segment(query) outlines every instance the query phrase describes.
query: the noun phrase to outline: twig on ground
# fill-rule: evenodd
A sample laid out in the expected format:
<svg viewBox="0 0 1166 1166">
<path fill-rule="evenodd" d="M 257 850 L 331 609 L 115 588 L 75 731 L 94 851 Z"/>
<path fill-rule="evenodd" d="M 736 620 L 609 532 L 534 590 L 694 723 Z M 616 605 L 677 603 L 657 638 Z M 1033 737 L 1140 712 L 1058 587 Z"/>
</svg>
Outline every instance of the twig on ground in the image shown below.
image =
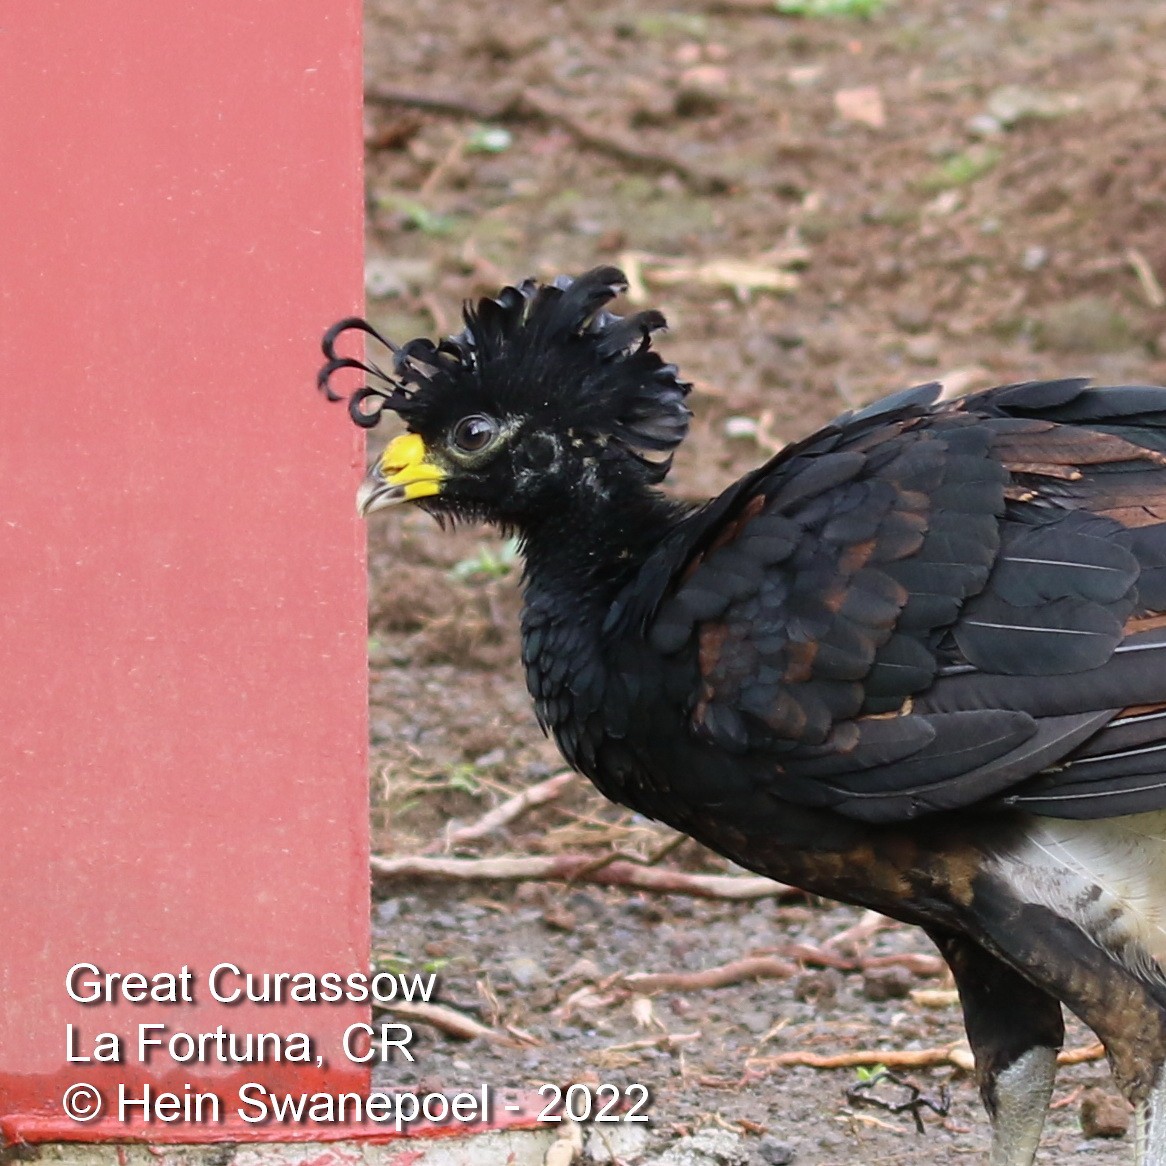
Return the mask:
<svg viewBox="0 0 1166 1166">
<path fill-rule="evenodd" d="M 491 1025 L 497 1028 L 502 1015 L 502 1008 L 488 978 L 476 980 L 476 989 L 479 997 L 488 1010 L 487 1014 Z"/>
<path fill-rule="evenodd" d="M 645 283 L 642 268 L 642 262 L 645 257 L 643 253 L 634 251 L 625 251 L 620 257 L 621 266 L 625 273 L 628 285 L 626 294 L 630 302 L 635 304 L 646 303 L 650 298 L 650 294 Z"/>
<path fill-rule="evenodd" d="M 655 1028 L 660 1031 L 666 1032 L 667 1028 L 655 1013 L 652 1001 L 649 997 L 637 994 L 632 997 L 630 1007 L 636 1027 L 640 1029 L 648 1029 Z"/>
<path fill-rule="evenodd" d="M 570 881 L 574 882 L 586 881 L 588 876 L 618 861 L 626 861 L 638 866 L 653 867 L 687 840 L 685 835 L 676 834 L 645 858 L 620 850 L 615 850 L 600 856 L 587 866 L 581 869 Z"/>
<path fill-rule="evenodd" d="M 794 1050 L 762 1057 L 749 1058 L 746 1062 L 747 1071 L 765 1070 L 794 1065 L 800 1065 L 824 1069 L 848 1068 L 869 1065 L 881 1065 L 891 1068 L 921 1068 L 950 1064 L 967 1071 L 974 1066 L 966 1044 L 961 1041 L 953 1045 L 914 1050 L 895 1049 L 873 1050 L 858 1049 L 831 1054 L 821 1054 L 803 1050 Z M 1070 1065 L 1100 1060 L 1104 1057 L 1103 1045 L 1098 1044 L 1060 1051 L 1057 1064 Z"/>
<path fill-rule="evenodd" d="M 749 1133 L 757 1135 L 763 1135 L 768 1133 L 768 1127 L 746 1119 L 727 1120 L 718 1112 L 714 1111 L 703 1120 L 708 1120 L 709 1124 L 717 1126 L 734 1134 Z"/>
<path fill-rule="evenodd" d="M 625 820 L 611 821 L 580 807 L 552 807 L 550 807 L 567 820 L 564 824 L 547 830 L 542 836 L 545 852 L 568 851 L 580 845 L 590 850 L 605 846 L 611 847 L 621 843 L 632 833 L 655 833 L 655 827 L 646 825 L 631 827 Z"/>
<path fill-rule="evenodd" d="M 507 1023 L 505 1027 L 507 1032 L 511 1034 L 522 1044 L 533 1046 L 538 1046 L 543 1043 L 540 1039 L 531 1033 L 515 1024 L 511 1023 Z"/>
<path fill-rule="evenodd" d="M 643 302 L 636 297 L 646 298 L 645 283 L 662 287 L 695 284 L 731 289 L 743 300 L 756 291 L 767 291 L 785 294 L 794 290 L 801 284 L 798 275 L 782 268 L 777 262 L 764 264 L 724 258 L 697 263 L 626 250 L 619 257 L 620 265 L 625 271 L 631 268 L 635 273 L 635 283 L 629 282 L 629 299 L 633 302 Z"/>
<path fill-rule="evenodd" d="M 484 1039 L 511 1047 L 521 1047 L 521 1042 L 495 1030 L 447 1006 L 421 1002 L 392 1002 L 382 1006 L 378 1004 L 378 1009 L 406 1019 L 429 1025 L 449 1035 L 462 1040 Z"/>
<path fill-rule="evenodd" d="M 760 876 L 741 877 L 693 874 L 664 868 L 646 867 L 620 859 L 579 879 L 579 872 L 594 863 L 593 856 L 574 852 L 550 856 L 531 856 L 470 859 L 412 856 L 393 858 L 374 856 L 370 859 L 371 874 L 378 879 L 421 878 L 460 880 L 526 881 L 537 880 L 570 882 L 581 881 L 662 893 L 689 895 L 693 897 L 740 901 L 802 894 L 799 890 Z"/>
<path fill-rule="evenodd" d="M 441 848 L 446 850 L 486 837 L 514 820 L 530 809 L 550 801 L 559 796 L 572 782 L 576 775 L 571 771 L 565 771 L 532 786 L 504 800 L 473 823 L 454 828 L 447 828 L 443 840 L 428 848 L 429 852 Z"/>
<path fill-rule="evenodd" d="M 644 1038 L 608 1046 L 600 1051 L 601 1056 L 612 1053 L 634 1051 L 655 1048 L 664 1048 L 671 1051 L 685 1044 L 699 1040 L 703 1034 L 699 1031 L 689 1033 L 662 1033 L 657 1036 Z"/>
<path fill-rule="evenodd" d="M 578 144 L 640 169 L 674 173 L 696 192 L 705 194 L 722 193 L 730 188 L 731 183 L 723 176 L 703 171 L 673 155 L 645 147 L 632 136 L 601 131 L 543 94 L 526 89 L 505 95 L 492 103 L 477 102 L 452 95 L 439 96 L 374 84 L 365 88 L 365 100 L 371 103 L 402 106 L 439 114 L 496 123 L 535 122 L 556 126 L 566 131 Z"/>
<path fill-rule="evenodd" d="M 848 960 L 804 943 L 791 943 L 772 954 L 752 955 L 698 971 L 636 971 L 619 978 L 617 982 L 638 992 L 678 992 L 699 991 L 705 988 L 720 988 L 752 979 L 786 979 L 797 974 L 806 963 L 846 971 L 862 971 L 869 967 L 885 968 L 889 964 L 907 963 L 912 955 L 917 956 L 921 968 L 915 975 L 937 975 L 946 966 L 939 957 L 908 953 L 897 956 L 880 956 L 862 960 Z"/>
<path fill-rule="evenodd" d="M 675 851 L 688 840 L 688 835 L 676 833 L 659 846 L 643 861 L 646 866 L 656 866 L 666 857 Z"/>
<path fill-rule="evenodd" d="M 635 167 L 655 172 L 672 172 L 696 192 L 707 194 L 724 193 L 732 185 L 726 177 L 701 171 L 673 155 L 643 147 L 634 137 L 602 132 L 542 95 L 526 90 L 521 95 L 518 111 L 528 119 L 537 119 L 564 129 L 580 144 Z"/>
<path fill-rule="evenodd" d="M 794 942 L 777 949 L 778 951 L 803 965 L 807 964 L 832 968 L 842 971 L 858 970 L 862 962 L 852 957 L 844 957 L 812 944 L 801 942 Z"/>
<path fill-rule="evenodd" d="M 452 94 L 428 94 L 379 84 L 365 86 L 364 94 L 365 102 L 413 108 L 426 112 L 485 121 L 497 121 L 505 119 L 508 110 L 515 104 L 517 95 L 509 95 L 491 105 L 459 97 Z"/>
<path fill-rule="evenodd" d="M 894 1049 L 872 1050 L 859 1049 L 830 1054 L 813 1053 L 807 1050 L 795 1050 L 749 1059 L 746 1064 L 748 1070 L 766 1070 L 787 1066 L 801 1065 L 823 1069 L 837 1069 L 880 1064 L 890 1068 L 911 1068 L 930 1067 L 948 1064 L 964 1065 L 952 1058 L 961 1049 L 962 1041 L 957 1045 L 915 1050 Z"/>
<path fill-rule="evenodd" d="M 417 193 L 418 198 L 423 200 L 433 193 L 444 180 L 449 171 L 460 161 L 464 154 L 466 146 L 465 140 L 460 135 L 456 136 L 445 154 L 434 166 L 418 188 Z"/>
<path fill-rule="evenodd" d="M 730 1127 L 741 1131 L 759 1136 L 762 1136 L 768 1133 L 768 1127 L 761 1123 L 744 1118 L 737 1118 L 734 1122 L 730 1123 Z"/>
<path fill-rule="evenodd" d="M 916 989 L 910 991 L 909 996 L 912 1002 L 921 1007 L 936 1010 L 955 1007 L 959 1002 L 958 990 L 953 989 Z"/>
<path fill-rule="evenodd" d="M 574 991 L 554 1009 L 553 1015 L 561 1021 L 567 1021 L 578 1012 L 594 1010 L 608 1007 L 627 997 L 625 992 L 607 990 L 610 985 L 586 985 Z"/>
<path fill-rule="evenodd" d="M 1077 1103 L 1086 1090 L 1086 1085 L 1079 1085 L 1064 1096 L 1049 1103 L 1048 1107 L 1049 1111 L 1058 1110 L 1071 1107 Z"/>
<path fill-rule="evenodd" d="M 1143 253 L 1133 247 L 1126 251 L 1125 256 L 1137 279 L 1143 294 L 1151 308 L 1160 309 L 1166 306 L 1166 294 L 1151 265 Z"/>
<path fill-rule="evenodd" d="M 775 954 L 797 960 L 800 964 L 830 967 L 842 971 L 862 971 L 891 966 L 903 966 L 915 975 L 921 977 L 941 976 L 947 968 L 941 957 L 919 952 L 894 953 L 876 956 L 854 957 L 843 956 L 827 950 L 830 940 L 821 946 L 798 942 L 771 949 L 762 949 L 761 954 Z"/>
<path fill-rule="evenodd" d="M 906 952 L 861 958 L 858 962 L 860 970 L 892 966 L 901 966 L 906 968 L 918 977 L 934 977 L 944 975 L 947 970 L 947 966 L 941 957 L 920 952 Z"/>
<path fill-rule="evenodd" d="M 639 992 L 663 991 L 684 991 L 717 988 L 749 980 L 769 978 L 787 978 L 797 974 L 799 966 L 789 961 L 771 956 L 760 956 L 740 959 L 723 965 L 694 972 L 636 973 L 625 976 L 623 983 Z"/>
<path fill-rule="evenodd" d="M 805 964 L 817 964 L 847 971 L 863 970 L 868 961 L 842 959 L 805 944 L 792 944 L 778 951 L 751 955 L 714 967 L 693 971 L 671 972 L 638 972 L 613 976 L 602 985 L 603 993 L 590 984 L 579 990 L 566 1004 L 574 1004 L 576 995 L 590 1006 L 611 1004 L 619 995 L 609 991 L 612 987 L 642 993 L 665 991 L 682 992 L 716 989 L 750 980 L 788 978 L 797 974 Z M 930 974 L 935 970 L 928 963 L 923 974 Z"/>
<path fill-rule="evenodd" d="M 938 1099 L 930 1097 L 914 1082 L 899 1076 L 883 1067 L 866 1079 L 856 1083 L 849 1088 L 846 1095 L 851 1104 L 875 1106 L 893 1114 L 909 1112 L 913 1118 L 917 1133 L 922 1134 L 925 1130 L 920 1110 L 926 1107 L 941 1117 L 946 1117 L 950 1111 L 951 1095 L 946 1085 L 941 1086 Z M 904 1096 L 896 1099 L 883 1098 L 872 1092 L 885 1082 L 904 1090 Z"/>
<path fill-rule="evenodd" d="M 1058 1065 L 1073 1065 L 1101 1060 L 1105 1057 L 1104 1046 L 1099 1042 L 1074 1049 L 1062 1050 L 1058 1053 L 1057 1061 Z"/>
<path fill-rule="evenodd" d="M 878 1118 L 873 1115 L 856 1112 L 852 1112 L 847 1115 L 848 1120 L 875 1127 L 901 1136 L 904 1132 L 903 1128 Z"/>
<path fill-rule="evenodd" d="M 869 909 L 864 911 L 858 922 L 838 932 L 823 942 L 825 947 L 842 947 L 847 946 L 853 948 L 871 938 L 880 931 L 895 926 L 895 922 L 879 912 Z"/>
</svg>

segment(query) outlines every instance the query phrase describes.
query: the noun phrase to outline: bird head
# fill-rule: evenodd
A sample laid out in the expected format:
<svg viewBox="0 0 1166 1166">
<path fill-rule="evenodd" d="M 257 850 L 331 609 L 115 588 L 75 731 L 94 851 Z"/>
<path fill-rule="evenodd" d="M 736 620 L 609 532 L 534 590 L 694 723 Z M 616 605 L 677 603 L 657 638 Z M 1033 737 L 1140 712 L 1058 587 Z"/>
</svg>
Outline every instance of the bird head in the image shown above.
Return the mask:
<svg viewBox="0 0 1166 1166">
<path fill-rule="evenodd" d="M 331 387 L 332 375 L 343 368 L 359 368 L 371 379 L 348 397 L 349 411 L 356 424 L 372 428 L 386 410 L 397 414 L 407 426 L 373 465 L 357 499 L 361 514 L 411 501 L 440 516 L 485 520 L 522 530 L 534 515 L 562 504 L 565 496 L 597 498 L 620 483 L 656 484 L 667 474 L 674 449 L 686 435 L 690 413 L 683 402 L 689 387 L 651 347 L 651 334 L 666 325 L 663 315 L 652 310 L 621 318 L 604 307 L 628 286 L 620 270 L 602 266 L 574 279 L 563 276 L 543 285 L 531 279 L 464 307 L 464 331 L 438 342 L 418 338 L 398 347 L 358 317 L 340 321 L 325 335 L 319 385 L 332 401 L 343 399 Z M 391 372 L 370 361 L 336 355 L 336 339 L 350 330 L 364 331 L 392 351 Z"/>
</svg>

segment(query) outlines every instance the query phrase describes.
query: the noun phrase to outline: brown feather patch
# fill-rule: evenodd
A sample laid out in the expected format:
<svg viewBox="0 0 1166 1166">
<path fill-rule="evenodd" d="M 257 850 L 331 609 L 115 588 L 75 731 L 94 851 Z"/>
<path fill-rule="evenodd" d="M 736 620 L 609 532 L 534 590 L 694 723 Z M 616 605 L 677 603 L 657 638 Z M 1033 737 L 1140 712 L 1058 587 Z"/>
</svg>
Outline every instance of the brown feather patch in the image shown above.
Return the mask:
<svg viewBox="0 0 1166 1166">
<path fill-rule="evenodd" d="M 709 677 L 714 673 L 720 658 L 729 630 L 726 625 L 717 623 L 706 623 L 701 626 L 699 636 L 699 668 L 702 676 Z"/>
<path fill-rule="evenodd" d="M 874 553 L 877 545 L 874 538 L 866 541 L 848 546 L 839 557 L 838 564 L 841 574 L 847 577 L 855 573 L 866 564 Z"/>
<path fill-rule="evenodd" d="M 1011 468 L 1012 463 L 1050 463 L 1082 466 L 1142 460 L 1159 466 L 1166 465 L 1166 455 L 1145 448 L 1118 436 L 1075 426 L 1059 425 L 1026 441 L 1026 434 L 1009 434 L 998 437 L 996 447 L 999 457 Z"/>
<path fill-rule="evenodd" d="M 784 676 L 785 680 L 789 683 L 805 682 L 811 680 L 813 664 L 818 651 L 818 644 L 814 641 L 789 641 L 786 651 L 788 661 Z"/>
<path fill-rule="evenodd" d="M 749 500 L 733 519 L 724 525 L 716 537 L 710 544 L 708 548 L 710 552 L 721 548 L 736 540 L 749 521 L 762 512 L 769 501 L 764 494 L 758 494 Z"/>
<path fill-rule="evenodd" d="M 1161 712 L 1166 711 L 1166 702 L 1158 702 L 1158 703 L 1130 706 L 1119 711 L 1114 719 L 1139 717 Z"/>
<path fill-rule="evenodd" d="M 1061 464 L 1034 462 L 1011 462 L 1006 464 L 1011 473 L 1019 475 L 1037 475 L 1071 481 L 1080 480 L 1083 475 L 1081 470 L 1075 466 L 1068 466 Z"/>
<path fill-rule="evenodd" d="M 1136 633 L 1154 630 L 1166 627 L 1166 614 L 1155 614 L 1146 616 L 1132 616 L 1125 624 L 1123 630 L 1123 636 L 1129 636 Z"/>
</svg>

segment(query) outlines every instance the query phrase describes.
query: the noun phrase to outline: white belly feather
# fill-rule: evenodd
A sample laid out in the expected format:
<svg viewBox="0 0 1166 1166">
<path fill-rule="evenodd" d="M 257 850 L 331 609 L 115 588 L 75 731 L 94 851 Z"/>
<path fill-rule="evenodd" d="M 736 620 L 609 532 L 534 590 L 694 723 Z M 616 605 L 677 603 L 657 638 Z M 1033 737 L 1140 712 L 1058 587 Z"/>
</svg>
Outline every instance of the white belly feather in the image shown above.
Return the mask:
<svg viewBox="0 0 1166 1166">
<path fill-rule="evenodd" d="M 1026 901 L 1045 906 L 1080 927 L 1091 939 L 1139 975 L 1166 983 L 1166 840 L 1166 810 L 1118 818 L 1078 821 L 1033 816 L 1021 844 L 995 855 L 996 870 Z"/>
</svg>

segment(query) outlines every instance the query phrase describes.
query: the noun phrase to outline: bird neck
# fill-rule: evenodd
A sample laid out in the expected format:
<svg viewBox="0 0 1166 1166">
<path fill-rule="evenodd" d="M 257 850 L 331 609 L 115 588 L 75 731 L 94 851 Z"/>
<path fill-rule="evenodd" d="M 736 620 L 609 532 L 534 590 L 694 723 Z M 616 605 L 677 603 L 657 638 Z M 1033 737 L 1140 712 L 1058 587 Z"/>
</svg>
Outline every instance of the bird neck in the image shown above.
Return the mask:
<svg viewBox="0 0 1166 1166">
<path fill-rule="evenodd" d="M 600 499 L 592 495 L 581 497 L 525 525 L 524 536 L 528 601 L 539 596 L 562 602 L 571 596 L 600 613 L 638 571 L 653 550 L 685 513 L 685 507 L 642 485 L 627 483 Z"/>
<path fill-rule="evenodd" d="M 636 579 L 647 559 L 683 514 L 683 508 L 641 487 L 638 493 L 625 493 L 624 497 L 592 499 L 594 505 L 571 504 L 545 510 L 539 522 L 523 525 L 526 566 L 522 635 L 526 679 L 541 725 L 552 733 L 568 762 L 600 784 L 612 797 L 621 798 L 618 789 L 605 781 L 596 752 L 597 742 L 586 727 L 607 687 L 602 631 L 621 591 Z"/>
</svg>

